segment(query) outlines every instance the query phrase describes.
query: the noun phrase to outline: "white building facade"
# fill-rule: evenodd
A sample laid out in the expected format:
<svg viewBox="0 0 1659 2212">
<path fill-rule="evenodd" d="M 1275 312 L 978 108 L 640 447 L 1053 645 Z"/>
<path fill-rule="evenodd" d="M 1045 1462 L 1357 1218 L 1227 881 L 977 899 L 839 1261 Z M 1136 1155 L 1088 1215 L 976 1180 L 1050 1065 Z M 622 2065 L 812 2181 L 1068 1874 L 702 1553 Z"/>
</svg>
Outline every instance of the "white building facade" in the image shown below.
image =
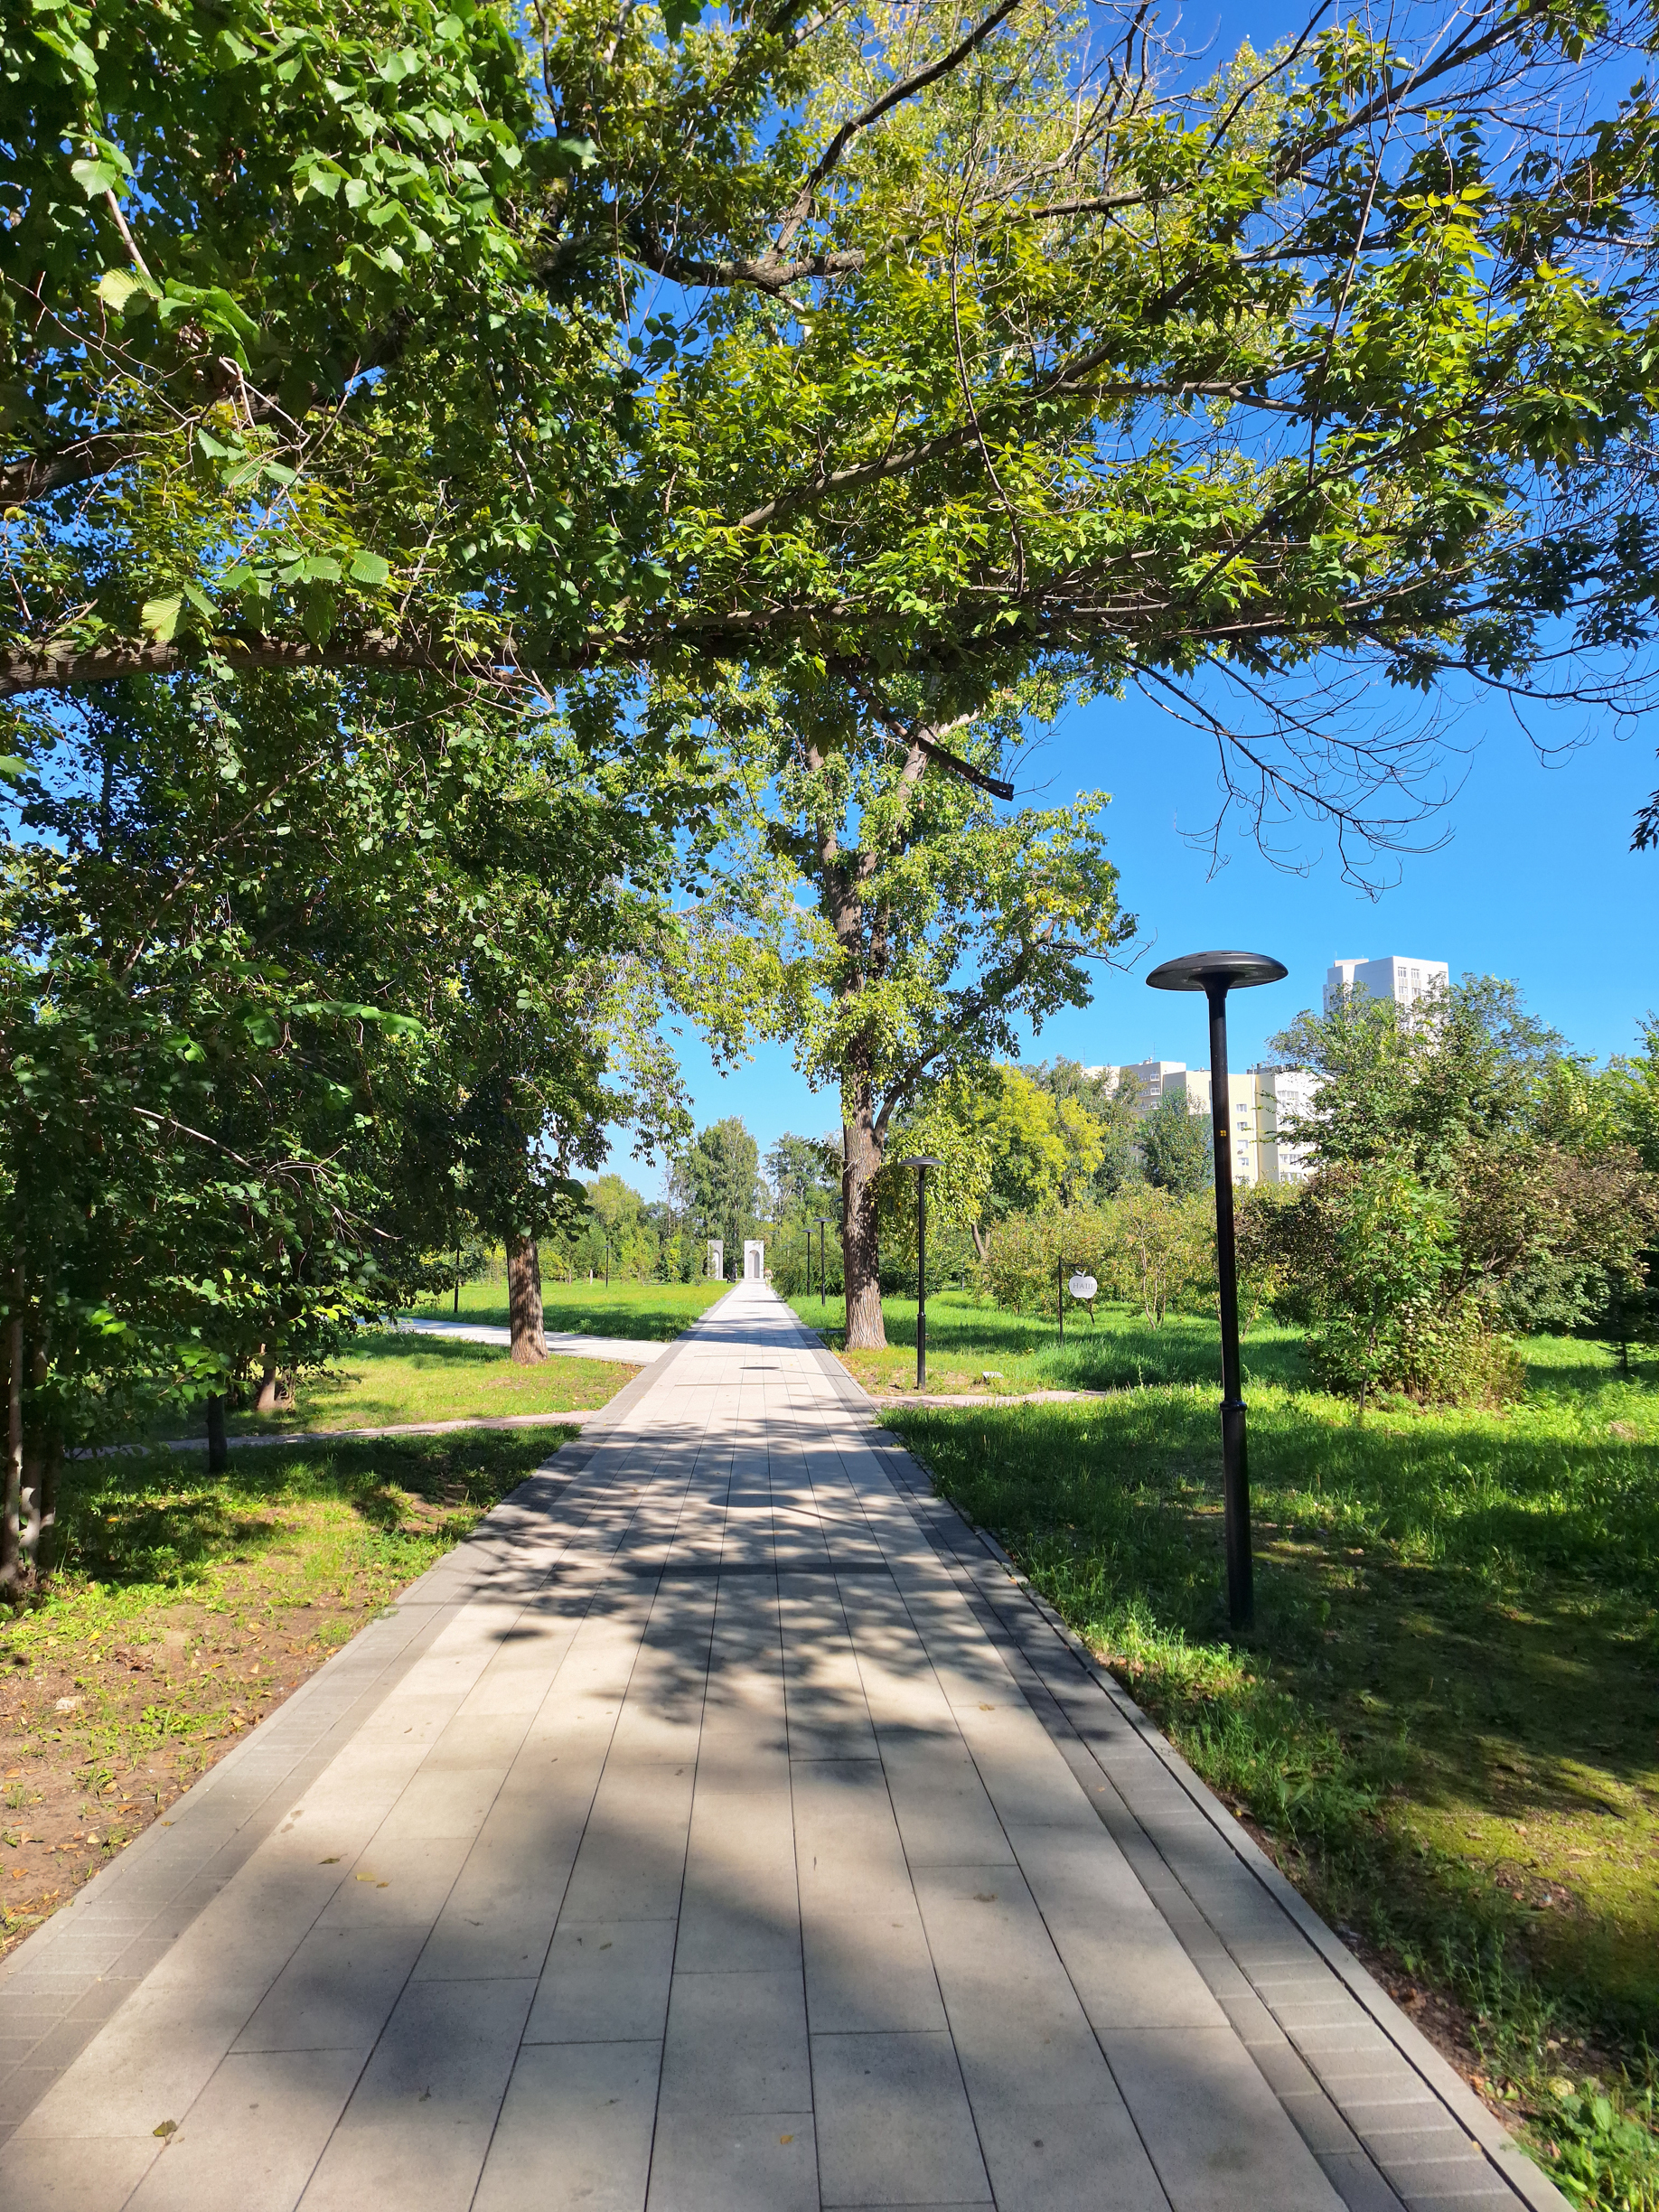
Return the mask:
<svg viewBox="0 0 1659 2212">
<path fill-rule="evenodd" d="M 1450 986 L 1448 963 L 1413 956 L 1390 955 L 1369 960 L 1338 958 L 1327 970 L 1323 1000 L 1328 1013 L 1342 996 L 1358 991 L 1374 998 L 1391 1000 L 1408 1013 L 1425 997 L 1439 997 Z"/>
</svg>

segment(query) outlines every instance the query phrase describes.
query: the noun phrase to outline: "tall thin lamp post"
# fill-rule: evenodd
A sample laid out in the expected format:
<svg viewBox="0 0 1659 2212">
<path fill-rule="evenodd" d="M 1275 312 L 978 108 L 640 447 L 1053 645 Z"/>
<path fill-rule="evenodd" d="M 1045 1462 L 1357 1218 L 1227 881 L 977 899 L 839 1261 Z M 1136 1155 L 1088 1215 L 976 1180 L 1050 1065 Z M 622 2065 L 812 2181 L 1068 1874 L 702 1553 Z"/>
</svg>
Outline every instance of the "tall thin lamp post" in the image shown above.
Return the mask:
<svg viewBox="0 0 1659 2212">
<path fill-rule="evenodd" d="M 927 1171 L 942 1165 L 936 1158 L 930 1156 L 913 1156 L 898 1164 L 915 1167 L 917 1174 L 918 1295 L 916 1349 L 916 1390 L 923 1391 L 926 1384 L 926 1219 L 925 1178 Z"/>
<path fill-rule="evenodd" d="M 825 1271 L 825 1234 L 828 1224 L 828 1217 L 817 1217 L 816 1223 L 819 1229 L 820 1272 L 820 1291 L 821 1309 L 826 1301 Z M 809 1244 L 809 1265 L 810 1261 L 810 1248 Z"/>
<path fill-rule="evenodd" d="M 1279 980 L 1289 973 L 1285 965 L 1269 956 L 1236 951 L 1212 951 L 1164 962 L 1146 978 L 1152 989 L 1204 993 L 1208 1000 L 1213 1135 L 1223 1396 L 1221 1406 L 1225 1550 L 1230 1618 L 1234 1632 L 1249 1629 L 1253 1620 L 1253 1565 L 1250 1518 L 1245 1403 L 1242 1399 L 1238 1323 L 1236 1254 L 1226 1026 L 1227 991 Z"/>
</svg>

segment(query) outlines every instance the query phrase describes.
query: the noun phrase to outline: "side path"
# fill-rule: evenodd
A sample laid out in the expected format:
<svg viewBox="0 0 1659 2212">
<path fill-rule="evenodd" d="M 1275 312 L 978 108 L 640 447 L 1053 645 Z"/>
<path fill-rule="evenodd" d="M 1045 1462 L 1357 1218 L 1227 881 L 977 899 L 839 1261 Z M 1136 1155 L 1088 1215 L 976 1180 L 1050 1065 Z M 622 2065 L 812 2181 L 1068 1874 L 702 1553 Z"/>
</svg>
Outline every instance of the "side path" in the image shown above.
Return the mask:
<svg viewBox="0 0 1659 2212">
<path fill-rule="evenodd" d="M 48 2054 L 0 2160 L 8 2208 L 442 2207 L 488 2212 L 986 2206 L 1120 2212 L 1324 2212 L 1561 2205 L 1467 2097 L 1117 1692 L 1091 1669 L 873 1423 L 863 1395 L 762 1286 L 744 1285 L 626 1393 L 607 1429 L 551 1463 L 361 1638 L 373 1675 L 342 1674 L 301 1759 L 270 1738 L 304 1693 L 185 1798 L 174 1830 L 148 1837 L 19 1953 L 0 1991 L 0 2039 L 13 2008 L 147 1939 L 153 1963 L 79 2055 Z M 287 1776 L 264 1831 L 231 1800 L 258 1791 L 261 1739 Z"/>
</svg>

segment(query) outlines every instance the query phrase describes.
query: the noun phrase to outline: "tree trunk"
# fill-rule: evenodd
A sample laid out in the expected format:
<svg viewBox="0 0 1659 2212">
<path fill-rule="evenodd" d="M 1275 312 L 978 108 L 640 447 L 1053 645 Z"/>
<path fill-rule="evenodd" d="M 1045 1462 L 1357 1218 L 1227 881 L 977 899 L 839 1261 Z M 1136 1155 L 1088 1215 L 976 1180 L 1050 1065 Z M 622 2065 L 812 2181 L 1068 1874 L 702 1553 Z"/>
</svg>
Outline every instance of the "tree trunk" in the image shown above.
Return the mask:
<svg viewBox="0 0 1659 2212">
<path fill-rule="evenodd" d="M 261 1377 L 253 1411 L 259 1415 L 272 1414 L 276 1410 L 278 1392 L 278 1373 L 275 1355 L 262 1349 L 262 1364 Z"/>
<path fill-rule="evenodd" d="M 511 1361 L 520 1364 L 536 1364 L 548 1358 L 538 1252 L 534 1239 L 510 1233 L 507 1239 L 507 1258 Z"/>
<path fill-rule="evenodd" d="M 223 1393 L 215 1392 L 209 1395 L 206 1401 L 207 1467 L 209 1474 L 225 1474 L 228 1470 L 229 1463 L 226 1425 L 226 1401 Z"/>
<path fill-rule="evenodd" d="M 5 1411 L 6 1417 L 4 1486 L 0 1493 L 0 1597 L 15 1598 L 21 1577 L 20 1531 L 23 1456 L 22 1398 L 23 1351 L 22 1270 L 15 1277 L 12 1292 L 13 1308 L 5 1331 Z"/>
<path fill-rule="evenodd" d="M 989 1251 L 989 1234 L 983 1232 L 979 1223 L 971 1223 L 969 1227 L 978 1259 L 981 1266 L 985 1265 Z"/>
<path fill-rule="evenodd" d="M 20 1580 L 36 1581 L 42 1570 L 42 1535 L 46 1523 L 48 1465 L 55 1451 L 55 1439 L 40 1426 L 40 1411 L 50 1371 L 49 1325 L 40 1321 L 30 1349 L 30 1380 L 35 1394 L 33 1402 L 34 1418 L 24 1426 L 21 1473 L 18 1551 Z"/>
<path fill-rule="evenodd" d="M 879 1288 L 879 1241 L 875 1180 L 882 1163 L 882 1146 L 875 1127 L 872 1101 L 867 1089 L 853 1093 L 852 1116 L 844 1124 L 843 1217 L 843 1262 L 847 1350 L 886 1349 L 886 1337 Z"/>
</svg>

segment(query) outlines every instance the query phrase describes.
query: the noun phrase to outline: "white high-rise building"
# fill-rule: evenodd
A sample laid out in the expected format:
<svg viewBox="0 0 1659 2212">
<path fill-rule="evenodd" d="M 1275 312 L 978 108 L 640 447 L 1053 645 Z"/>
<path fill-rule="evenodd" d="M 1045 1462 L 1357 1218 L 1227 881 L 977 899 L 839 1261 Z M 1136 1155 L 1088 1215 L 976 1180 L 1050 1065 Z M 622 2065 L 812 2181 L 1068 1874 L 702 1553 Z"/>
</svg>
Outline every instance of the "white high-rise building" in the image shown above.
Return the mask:
<svg viewBox="0 0 1659 2212">
<path fill-rule="evenodd" d="M 1391 1000 L 1408 1012 L 1425 996 L 1443 993 L 1449 986 L 1449 970 L 1447 962 L 1392 954 L 1370 960 L 1337 959 L 1327 970 L 1324 1003 L 1327 1013 L 1344 994 L 1359 991 L 1375 998 Z"/>
</svg>

